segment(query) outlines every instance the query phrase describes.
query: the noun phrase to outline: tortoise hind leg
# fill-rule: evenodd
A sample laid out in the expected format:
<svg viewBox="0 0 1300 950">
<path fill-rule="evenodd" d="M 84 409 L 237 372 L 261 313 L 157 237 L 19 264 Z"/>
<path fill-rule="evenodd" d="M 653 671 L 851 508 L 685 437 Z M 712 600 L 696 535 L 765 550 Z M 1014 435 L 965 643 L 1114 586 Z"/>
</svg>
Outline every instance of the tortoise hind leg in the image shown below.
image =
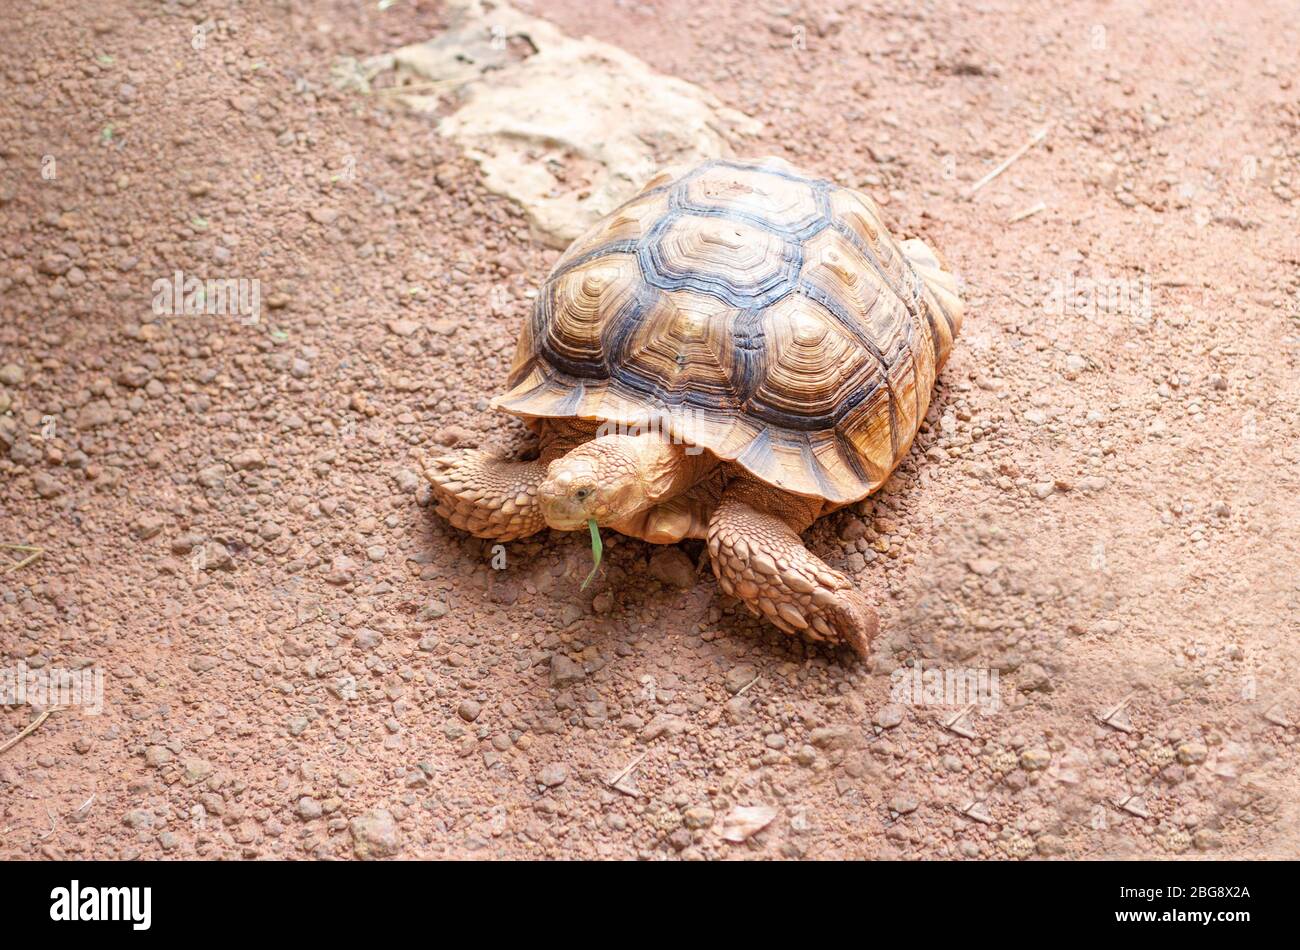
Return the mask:
<svg viewBox="0 0 1300 950">
<path fill-rule="evenodd" d="M 961 329 L 964 309 L 957 279 L 933 250 L 923 241 L 917 238 L 901 241 L 900 247 L 921 280 L 927 293 L 923 294 L 933 322 L 938 355 L 936 371 L 942 368 L 950 354 L 954 340 Z"/>
<path fill-rule="evenodd" d="M 456 454 L 423 460 L 424 475 L 431 483 L 436 502 L 436 511 L 454 526 L 481 538 L 508 541 L 534 534 L 546 527 L 537 498 L 537 490 L 545 477 L 547 466 L 540 461 L 516 462 L 507 461 L 477 450 L 465 450 Z"/>
<path fill-rule="evenodd" d="M 754 482 L 738 481 L 728 487 L 709 524 L 708 543 L 715 575 L 724 591 L 743 600 L 749 608 L 788 633 L 799 633 L 813 640 L 850 645 L 860 656 L 867 657 L 871 641 L 879 629 L 876 612 L 847 577 L 824 563 L 804 547 L 797 528 L 807 528 L 821 507 L 819 502 L 803 499 Z"/>
</svg>

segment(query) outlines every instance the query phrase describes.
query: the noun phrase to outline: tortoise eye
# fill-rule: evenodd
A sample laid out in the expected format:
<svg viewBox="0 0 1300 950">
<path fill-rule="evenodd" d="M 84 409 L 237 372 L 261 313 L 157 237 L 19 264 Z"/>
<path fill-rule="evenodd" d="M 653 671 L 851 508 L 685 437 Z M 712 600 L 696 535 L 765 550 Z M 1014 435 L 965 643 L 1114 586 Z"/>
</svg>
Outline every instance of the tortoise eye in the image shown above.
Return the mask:
<svg viewBox="0 0 1300 950">
<path fill-rule="evenodd" d="M 580 501 L 585 499 L 591 495 L 591 488 L 581 488 L 575 494 L 575 498 Z"/>
</svg>

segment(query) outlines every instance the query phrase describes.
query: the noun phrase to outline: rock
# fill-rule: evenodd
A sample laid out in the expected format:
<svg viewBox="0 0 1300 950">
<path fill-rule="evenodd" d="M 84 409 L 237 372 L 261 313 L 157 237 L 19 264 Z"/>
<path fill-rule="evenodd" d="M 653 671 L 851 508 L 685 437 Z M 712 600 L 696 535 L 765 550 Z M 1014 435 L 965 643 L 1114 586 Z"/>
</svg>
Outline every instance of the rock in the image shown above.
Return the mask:
<svg viewBox="0 0 1300 950">
<path fill-rule="evenodd" d="M 170 545 L 170 549 L 173 554 L 182 555 L 188 554 L 191 550 L 203 543 L 205 539 L 202 535 L 190 533 L 174 538 Z"/>
<path fill-rule="evenodd" d="M 895 704 L 887 704 L 879 709 L 873 718 L 875 725 L 883 729 L 891 729 L 897 727 L 902 721 L 904 714 L 904 710 L 902 706 Z"/>
<path fill-rule="evenodd" d="M 569 774 L 569 768 L 564 763 L 550 763 L 542 768 L 538 774 L 537 779 L 538 783 L 547 787 L 557 787 L 567 781 Z"/>
<path fill-rule="evenodd" d="M 822 749 L 840 749 L 852 747 L 855 743 L 857 732 L 853 727 L 846 725 L 831 726 L 815 728 L 810 734 L 809 740 L 813 746 Z"/>
<path fill-rule="evenodd" d="M 158 535 L 166 524 L 166 520 L 158 514 L 150 513 L 139 516 L 132 526 L 132 531 L 139 540 L 148 540 Z"/>
<path fill-rule="evenodd" d="M 1208 754 L 1208 750 L 1205 744 L 1197 741 L 1190 741 L 1180 745 L 1177 750 L 1178 761 L 1184 765 L 1192 765 L 1204 762 Z"/>
<path fill-rule="evenodd" d="M 756 668 L 750 664 L 740 664 L 730 669 L 724 679 L 724 685 L 727 691 L 734 696 L 755 680 L 758 674 Z"/>
<path fill-rule="evenodd" d="M 127 813 L 123 819 L 123 823 L 129 827 L 137 830 L 148 829 L 154 824 L 154 817 L 149 811 L 142 809 L 136 809 Z"/>
<path fill-rule="evenodd" d="M 208 761 L 198 758 L 191 758 L 184 761 L 183 766 L 183 780 L 186 785 L 194 785 L 204 781 L 215 771 L 215 767 Z"/>
<path fill-rule="evenodd" d="M 664 735 L 672 736 L 679 735 L 685 731 L 687 727 L 686 721 L 680 717 L 665 713 L 656 716 L 645 726 L 640 735 L 641 741 L 646 742 L 652 741 Z"/>
<path fill-rule="evenodd" d="M 1086 370 L 1088 364 L 1085 358 L 1078 354 L 1069 354 L 1066 358 L 1063 370 L 1063 374 L 1066 379 L 1074 380 Z"/>
<path fill-rule="evenodd" d="M 261 469 L 265 467 L 265 462 L 261 452 L 256 449 L 248 449 L 239 452 L 229 458 L 230 463 L 233 468 L 238 471 Z"/>
<path fill-rule="evenodd" d="M 1048 834 L 1040 835 L 1035 843 L 1039 854 L 1046 857 L 1057 856 L 1063 854 L 1066 850 L 1066 845 L 1064 841 L 1056 835 Z"/>
<path fill-rule="evenodd" d="M 41 458 L 41 452 L 26 440 L 21 440 L 12 445 L 9 451 L 10 459 L 18 466 L 28 467 L 36 464 Z M 0 428 L 0 445 L 5 444 L 4 431 Z"/>
<path fill-rule="evenodd" d="M 475 438 L 472 432 L 460 426 L 451 425 L 440 428 L 434 435 L 434 440 L 441 445 L 448 446 L 467 445 L 472 447 L 475 443 Z"/>
<path fill-rule="evenodd" d="M 386 325 L 390 332 L 400 337 L 409 337 L 419 330 L 420 324 L 414 320 L 402 319 L 389 320 Z"/>
<path fill-rule="evenodd" d="M 861 519 L 855 516 L 849 516 L 845 520 L 840 529 L 839 536 L 842 541 L 855 541 L 865 536 L 867 529 L 866 523 Z"/>
<path fill-rule="evenodd" d="M 33 478 L 33 483 L 38 495 L 46 499 L 52 499 L 63 493 L 63 486 L 47 472 L 39 471 Z"/>
<path fill-rule="evenodd" d="M 459 716 L 467 722 L 472 722 L 476 720 L 481 713 L 481 704 L 471 699 L 465 699 L 460 703 L 457 711 Z"/>
<path fill-rule="evenodd" d="M 233 557 L 225 545 L 218 542 L 213 541 L 205 543 L 203 551 L 202 569 L 207 571 L 222 570 L 232 570 L 234 565 Z"/>
<path fill-rule="evenodd" d="M 152 377 L 150 371 L 140 365 L 129 365 L 120 370 L 116 378 L 117 382 L 126 388 L 137 389 L 146 386 Z"/>
<path fill-rule="evenodd" d="M 400 468 L 392 475 L 400 491 L 410 493 L 416 491 L 422 483 L 422 479 L 414 472 L 406 468 Z"/>
<path fill-rule="evenodd" d="M 430 601 L 421 608 L 418 616 L 420 620 L 436 619 L 445 616 L 449 611 L 449 606 L 444 602 L 436 599 Z"/>
<path fill-rule="evenodd" d="M 715 813 L 711 808 L 705 805 L 699 805 L 688 808 L 683 814 L 683 822 L 688 829 L 706 829 L 712 826 L 715 818 Z"/>
<path fill-rule="evenodd" d="M 1198 851 L 1209 851 L 1219 848 L 1221 844 L 1221 836 L 1214 830 L 1207 828 L 1200 828 L 1193 835 L 1193 844 Z"/>
<path fill-rule="evenodd" d="M 723 706 L 724 715 L 730 723 L 734 724 L 744 721 L 749 715 L 752 710 L 752 704 L 747 696 L 733 696 Z"/>
<path fill-rule="evenodd" d="M 1000 565 L 998 561 L 990 559 L 983 558 L 981 559 L 974 559 L 967 562 L 967 567 L 974 573 L 980 576 L 987 576 L 993 574 L 999 569 Z"/>
<path fill-rule="evenodd" d="M 1021 691 L 1028 692 L 1034 691 L 1051 692 L 1053 688 L 1049 673 L 1039 664 L 1030 662 L 1021 666 L 1018 671 L 1018 686 Z"/>
<path fill-rule="evenodd" d="M 649 570 L 652 576 L 663 583 L 681 589 L 688 589 L 694 586 L 696 582 L 695 566 L 687 555 L 677 547 L 667 547 L 656 551 L 650 559 Z"/>
<path fill-rule="evenodd" d="M 310 641 L 303 637 L 297 636 L 286 636 L 281 643 L 281 649 L 287 656 L 296 657 L 307 657 L 312 655 L 313 649 Z"/>
<path fill-rule="evenodd" d="M 564 688 L 582 681 L 586 675 L 579 665 L 562 653 L 556 653 L 551 656 L 550 681 L 553 687 Z"/>
<path fill-rule="evenodd" d="M 688 830 L 684 828 L 679 828 L 670 834 L 668 838 L 669 845 L 679 852 L 683 851 L 692 844 L 692 836 Z"/>
<path fill-rule="evenodd" d="M 358 564 L 346 555 L 340 555 L 334 557 L 325 578 L 326 582 L 336 586 L 345 586 L 354 582 Z"/>
<path fill-rule="evenodd" d="M 209 489 L 220 489 L 224 487 L 225 481 L 225 467 L 219 464 L 213 464 L 205 467 L 198 472 L 196 479 L 200 486 Z"/>
<path fill-rule="evenodd" d="M 114 419 L 114 412 L 110 404 L 104 400 L 95 400 L 82 407 L 77 416 L 77 428 L 83 430 L 97 428 L 112 423 Z"/>
<path fill-rule="evenodd" d="M 313 798 L 309 796 L 304 796 L 297 802 L 297 810 L 299 817 L 305 820 L 313 820 L 320 817 L 324 813 L 321 804 Z"/>
<path fill-rule="evenodd" d="M 436 125 L 481 165 L 485 186 L 523 206 L 540 235 L 556 248 L 565 246 L 598 219 L 629 199 L 662 166 L 662 152 L 671 151 L 675 163 L 686 165 L 732 152 L 742 135 L 757 134 L 762 124 L 725 106 L 703 87 L 658 73 L 623 49 L 591 39 L 567 37 L 548 21 L 525 14 L 500 1 L 489 8 L 473 0 L 457 0 L 446 7 L 450 27 L 433 40 L 397 50 L 393 59 L 400 72 L 415 73 L 415 83 L 466 80 L 460 91 L 447 90 L 457 103 L 457 109 Z M 404 95 L 413 108 L 436 111 L 444 100 L 441 95 Z M 495 37 L 526 37 L 533 54 L 517 57 L 514 44 L 492 42 Z M 582 109 L 572 109 L 574 90 L 581 90 Z M 583 169 L 581 176 L 562 173 L 564 166 Z"/>
<path fill-rule="evenodd" d="M 352 837 L 354 853 L 358 859 L 367 860 L 394 856 L 400 852 L 403 842 L 401 833 L 391 812 L 385 809 L 375 809 L 365 815 L 353 818 L 348 825 Z"/>
<path fill-rule="evenodd" d="M 1027 771 L 1038 771 L 1047 768 L 1052 758 L 1050 751 L 1043 749 L 1027 749 L 1020 755 L 1020 767 Z"/>
<path fill-rule="evenodd" d="M 777 809 L 769 806 L 737 806 L 723 819 L 722 838 L 730 842 L 743 842 L 770 824 L 778 815 Z"/>
<path fill-rule="evenodd" d="M 890 805 L 890 809 L 899 815 L 908 814 L 915 811 L 919 806 L 919 802 L 914 796 L 907 794 L 898 794 L 891 799 Z"/>
<path fill-rule="evenodd" d="M 1097 163 L 1089 177 L 1089 180 L 1107 191 L 1113 191 L 1120 184 L 1120 169 L 1114 162 L 1103 160 Z"/>
<path fill-rule="evenodd" d="M 41 257 L 37 265 L 38 272 L 51 276 L 59 276 L 65 274 L 72 265 L 71 260 L 66 255 L 58 253 L 47 253 Z"/>
<path fill-rule="evenodd" d="M 24 371 L 18 364 L 10 363 L 0 367 L 0 384 L 12 387 L 20 387 L 24 381 L 25 376 Z"/>
</svg>

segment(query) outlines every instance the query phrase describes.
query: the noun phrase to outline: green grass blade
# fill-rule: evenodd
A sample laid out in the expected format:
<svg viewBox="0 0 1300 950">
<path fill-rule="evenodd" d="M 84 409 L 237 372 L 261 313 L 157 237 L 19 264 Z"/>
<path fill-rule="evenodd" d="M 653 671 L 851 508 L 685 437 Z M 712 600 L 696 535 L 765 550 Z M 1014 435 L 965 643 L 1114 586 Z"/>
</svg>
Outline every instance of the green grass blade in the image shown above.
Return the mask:
<svg viewBox="0 0 1300 950">
<path fill-rule="evenodd" d="M 582 584 L 580 589 L 585 589 L 598 572 L 603 554 L 603 544 L 595 518 L 588 521 L 592 542 L 592 549 L 594 565 L 592 570 Z"/>
</svg>

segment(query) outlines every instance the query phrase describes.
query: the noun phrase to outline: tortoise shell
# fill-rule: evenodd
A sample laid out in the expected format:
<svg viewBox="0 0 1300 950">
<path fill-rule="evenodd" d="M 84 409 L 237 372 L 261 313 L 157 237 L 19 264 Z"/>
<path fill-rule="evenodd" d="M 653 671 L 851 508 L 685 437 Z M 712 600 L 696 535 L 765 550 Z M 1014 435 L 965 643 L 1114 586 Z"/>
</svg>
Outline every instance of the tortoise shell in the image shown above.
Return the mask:
<svg viewBox="0 0 1300 950">
<path fill-rule="evenodd" d="M 679 175 L 662 171 L 634 198 L 577 238 L 552 269 L 523 328 L 506 392 L 493 405 L 526 418 L 580 418 L 637 428 L 657 423 L 671 437 L 709 450 L 778 488 L 844 505 L 878 489 L 905 454 L 927 410 L 932 387 L 960 326 L 962 312 L 954 281 L 921 241 L 895 242 L 872 198 L 853 190 L 802 175 L 778 158 L 759 161 L 712 160 Z"/>
</svg>

